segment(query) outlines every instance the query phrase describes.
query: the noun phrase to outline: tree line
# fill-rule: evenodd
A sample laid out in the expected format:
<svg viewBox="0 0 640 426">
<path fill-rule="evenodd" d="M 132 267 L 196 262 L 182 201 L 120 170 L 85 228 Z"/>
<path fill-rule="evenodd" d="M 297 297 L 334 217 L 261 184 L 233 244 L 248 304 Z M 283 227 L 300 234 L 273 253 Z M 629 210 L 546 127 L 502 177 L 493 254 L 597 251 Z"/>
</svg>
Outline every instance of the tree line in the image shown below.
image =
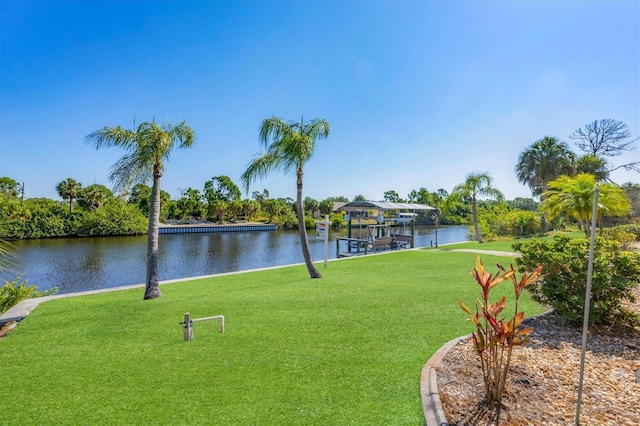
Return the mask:
<svg viewBox="0 0 640 426">
<path fill-rule="evenodd" d="M 22 200 L 20 184 L 7 176 L 0 181 L 0 212 L 5 219 L 0 224 L 0 238 L 35 238 L 71 235 L 128 235 L 145 233 L 145 221 L 148 240 L 146 298 L 160 297 L 157 276 L 157 253 L 159 220 L 180 220 L 195 218 L 236 221 L 241 214 L 247 220 L 278 221 L 284 227 L 298 227 L 305 262 L 312 278 L 320 277 L 310 258 L 305 228 L 312 223 L 313 212 L 327 213 L 334 200 L 349 201 L 344 197 L 335 197 L 319 202 L 303 195 L 303 166 L 312 159 L 317 140 L 329 138 L 330 124 L 322 118 L 287 122 L 277 116 L 263 120 L 259 133 L 259 140 L 265 151 L 251 160 L 241 178 L 242 187 L 248 192 L 250 184 L 278 170 L 296 177 L 296 199 L 270 199 L 267 190 L 252 193 L 252 199 L 241 199 L 241 190 L 228 176 L 217 176 L 206 182 L 202 191 L 188 187 L 175 202 L 159 187 L 165 164 L 174 148 L 189 148 L 195 142 L 195 132 L 184 121 L 174 126 L 169 123 L 144 122 L 132 130 L 106 126 L 87 135 L 86 142 L 96 148 L 119 147 L 127 153 L 115 163 L 109 177 L 118 196 L 102 185 L 90 185 L 85 188 L 71 177 L 55 186 L 61 198 L 68 203 L 68 210 L 55 200 L 41 199 Z M 489 172 L 473 172 L 449 193 L 442 189 L 432 192 L 422 188 L 410 192 L 405 200 L 434 206 L 436 214 L 419 216 L 422 223 L 472 223 L 474 239 L 482 243 L 484 237 L 506 233 L 528 235 L 546 230 L 548 224 L 559 225 L 563 219 L 575 220 L 587 231 L 585 207 L 597 183 L 604 196 L 599 216 L 627 216 L 632 211 L 630 199 L 637 199 L 638 185 L 629 183 L 622 188 L 609 181 L 609 174 L 617 168 L 640 171 L 638 162 L 615 166 L 610 159 L 632 149 L 634 143 L 625 124 L 616 120 L 606 119 L 587 124 L 569 136 L 585 154 L 577 157 L 565 143 L 553 137 L 544 137 L 523 151 L 515 168 L 518 180 L 531 188 L 532 195 L 540 198 L 540 206 L 532 199 L 517 199 L 506 203 L 501 191 L 494 187 Z M 404 201 L 395 190 L 384 192 L 384 201 Z M 332 223 L 340 226 L 342 218 L 334 216 Z M 365 198 L 358 194 L 353 200 Z"/>
</svg>

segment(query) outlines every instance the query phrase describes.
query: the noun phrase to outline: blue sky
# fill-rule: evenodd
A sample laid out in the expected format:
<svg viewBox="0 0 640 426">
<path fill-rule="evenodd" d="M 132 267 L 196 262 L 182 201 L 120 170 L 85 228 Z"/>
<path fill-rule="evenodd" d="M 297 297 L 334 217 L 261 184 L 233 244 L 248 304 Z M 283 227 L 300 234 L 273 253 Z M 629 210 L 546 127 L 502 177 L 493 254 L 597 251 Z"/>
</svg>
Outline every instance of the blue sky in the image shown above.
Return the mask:
<svg viewBox="0 0 640 426">
<path fill-rule="evenodd" d="M 130 2 L 1 0 L 0 5 L 0 174 L 25 183 L 25 196 L 57 198 L 54 185 L 70 176 L 85 185 L 96 183 L 110 186 L 107 177 L 111 165 L 125 153 L 115 147 L 97 151 L 84 143 L 84 136 L 103 126 L 132 127 L 135 121 L 186 121 L 196 131 L 197 143 L 189 150 L 174 150 L 161 184 L 175 199 L 188 187 L 199 189 L 214 176 L 227 175 L 240 186 L 240 177 L 250 160 L 259 152 L 258 130 L 262 120 L 273 115 L 289 120 L 323 117 L 333 126 L 329 138 L 318 143 L 316 154 L 305 169 L 305 195 L 319 200 L 340 194 L 351 199 L 359 193 L 372 200 L 382 200 L 384 191 L 395 190 L 404 198 L 412 189 L 451 190 L 471 171 L 488 171 L 508 199 L 532 196 L 528 188 L 517 182 L 514 171 L 519 153 L 546 134 L 571 143 L 570 133 L 595 119 L 610 118 L 625 121 L 634 137 L 640 135 L 640 2 L 636 1 L 294 1 L 144 1 Z M 275 173 L 251 186 L 250 191 L 268 189 L 272 197 L 295 197 L 295 177 Z M 613 174 L 615 182 L 640 182 L 638 173 L 620 171 Z M 640 159 L 637 141 L 635 150 L 612 160 L 615 165 Z"/>
</svg>

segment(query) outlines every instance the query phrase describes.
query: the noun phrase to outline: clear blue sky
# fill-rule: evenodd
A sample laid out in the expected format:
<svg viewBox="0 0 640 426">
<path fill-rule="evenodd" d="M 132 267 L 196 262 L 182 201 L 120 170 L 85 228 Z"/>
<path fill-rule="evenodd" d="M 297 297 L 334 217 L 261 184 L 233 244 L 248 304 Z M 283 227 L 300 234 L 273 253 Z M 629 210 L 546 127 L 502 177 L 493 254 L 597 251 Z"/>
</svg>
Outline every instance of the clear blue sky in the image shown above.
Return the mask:
<svg viewBox="0 0 640 426">
<path fill-rule="evenodd" d="M 316 154 L 305 169 L 305 195 L 319 200 L 341 194 L 351 199 L 359 193 L 372 200 L 382 200 L 384 191 L 395 190 L 404 198 L 412 189 L 451 190 L 471 171 L 488 171 L 507 198 L 532 196 L 528 188 L 517 182 L 513 169 L 522 150 L 547 134 L 568 141 L 572 131 L 595 119 L 610 118 L 625 121 L 634 137 L 640 135 L 640 2 L 636 1 L 195 1 L 98 2 L 4 0 L 0 2 L 0 174 L 25 183 L 26 197 L 58 198 L 54 185 L 70 176 L 85 185 L 96 183 L 110 186 L 107 177 L 111 165 L 125 153 L 115 147 L 97 151 L 83 141 L 87 134 L 105 125 L 131 127 L 134 121 L 186 121 L 197 133 L 197 142 L 190 150 L 174 150 L 161 185 L 174 199 L 188 186 L 202 190 L 205 180 L 226 174 L 240 186 L 240 177 L 250 160 L 259 152 L 258 127 L 263 119 L 274 115 L 289 120 L 325 117 L 332 126 L 331 137 L 318 143 Z M 275 174 L 253 185 L 249 191 L 268 189 L 273 197 L 295 197 L 295 177 Z M 638 173 L 620 172 L 613 174 L 615 182 L 640 182 Z M 616 164 L 640 159 L 639 148 L 612 161 Z"/>
</svg>

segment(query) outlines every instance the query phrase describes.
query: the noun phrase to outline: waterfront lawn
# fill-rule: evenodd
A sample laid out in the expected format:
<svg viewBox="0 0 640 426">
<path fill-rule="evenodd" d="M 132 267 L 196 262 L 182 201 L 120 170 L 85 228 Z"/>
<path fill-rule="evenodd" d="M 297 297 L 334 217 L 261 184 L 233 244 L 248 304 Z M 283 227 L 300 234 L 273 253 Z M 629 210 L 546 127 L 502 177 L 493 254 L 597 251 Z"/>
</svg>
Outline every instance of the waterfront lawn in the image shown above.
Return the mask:
<svg viewBox="0 0 640 426">
<path fill-rule="evenodd" d="M 469 249 L 482 250 L 493 251 L 514 252 L 512 245 L 516 240 L 506 240 L 502 241 L 495 241 L 485 242 L 481 244 L 476 241 L 465 242 L 445 245 L 438 247 L 443 250 Z"/>
<path fill-rule="evenodd" d="M 528 240 L 533 238 L 521 238 L 519 239 L 509 239 L 484 242 L 481 244 L 476 241 L 471 241 L 460 243 L 449 244 L 438 247 L 443 250 L 468 249 L 472 249 L 494 251 L 514 252 L 512 245 L 516 242 Z M 585 235 L 583 231 L 575 230 L 570 230 L 568 231 L 561 231 L 556 234 L 567 236 L 570 238 L 585 238 Z M 553 233 L 549 233 L 549 234 L 539 238 L 545 240 L 553 239 L 554 235 Z"/>
<path fill-rule="evenodd" d="M 472 331 L 457 303 L 459 298 L 472 305 L 480 290 L 468 273 L 475 263 L 476 254 L 439 251 L 413 250 L 330 262 L 321 279 L 310 280 L 303 265 L 175 283 L 162 286 L 164 298 L 143 302 L 141 289 L 54 300 L 42 304 L 0 343 L 0 361 L 6 397 L 2 415 L 3 424 L 148 424 L 189 425 L 208 424 L 231 425 L 259 424 L 280 425 L 414 425 L 423 424 L 419 387 L 420 372 L 427 359 L 445 342 Z M 184 341 L 181 321 L 186 310 L 195 318 L 221 314 L 226 318 L 226 333 L 219 334 L 217 321 L 195 323 L 193 341 Z M 521 305 L 528 317 L 543 310 L 525 297 Z M 486 266 L 506 258 L 482 256 Z M 508 293 L 509 283 L 498 286 Z"/>
</svg>

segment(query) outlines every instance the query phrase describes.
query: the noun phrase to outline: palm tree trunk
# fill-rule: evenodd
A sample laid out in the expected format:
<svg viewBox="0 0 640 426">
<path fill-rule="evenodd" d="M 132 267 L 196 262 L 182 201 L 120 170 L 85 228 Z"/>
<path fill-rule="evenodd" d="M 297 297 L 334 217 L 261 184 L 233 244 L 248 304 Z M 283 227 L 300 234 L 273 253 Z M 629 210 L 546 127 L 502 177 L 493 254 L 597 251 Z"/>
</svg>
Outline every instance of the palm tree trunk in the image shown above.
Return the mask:
<svg viewBox="0 0 640 426">
<path fill-rule="evenodd" d="M 472 200 L 472 214 L 474 229 L 476 239 L 479 243 L 483 243 L 483 240 L 479 229 L 477 213 L 476 198 L 475 200 L 475 196 Z"/>
<path fill-rule="evenodd" d="M 320 278 L 321 276 L 320 272 L 316 269 L 313 263 L 310 252 L 305 224 L 304 217 L 302 193 L 303 183 L 303 171 L 299 167 L 297 175 L 297 192 L 296 207 L 298 219 L 298 225 L 299 233 L 304 260 L 311 278 Z"/>
<path fill-rule="evenodd" d="M 161 173 L 157 173 L 157 166 L 154 166 L 154 177 L 149 209 L 148 239 L 147 258 L 146 283 L 144 298 L 145 300 L 163 297 L 159 287 L 158 276 L 158 242 L 159 224 L 160 202 L 160 181 Z"/>
</svg>

